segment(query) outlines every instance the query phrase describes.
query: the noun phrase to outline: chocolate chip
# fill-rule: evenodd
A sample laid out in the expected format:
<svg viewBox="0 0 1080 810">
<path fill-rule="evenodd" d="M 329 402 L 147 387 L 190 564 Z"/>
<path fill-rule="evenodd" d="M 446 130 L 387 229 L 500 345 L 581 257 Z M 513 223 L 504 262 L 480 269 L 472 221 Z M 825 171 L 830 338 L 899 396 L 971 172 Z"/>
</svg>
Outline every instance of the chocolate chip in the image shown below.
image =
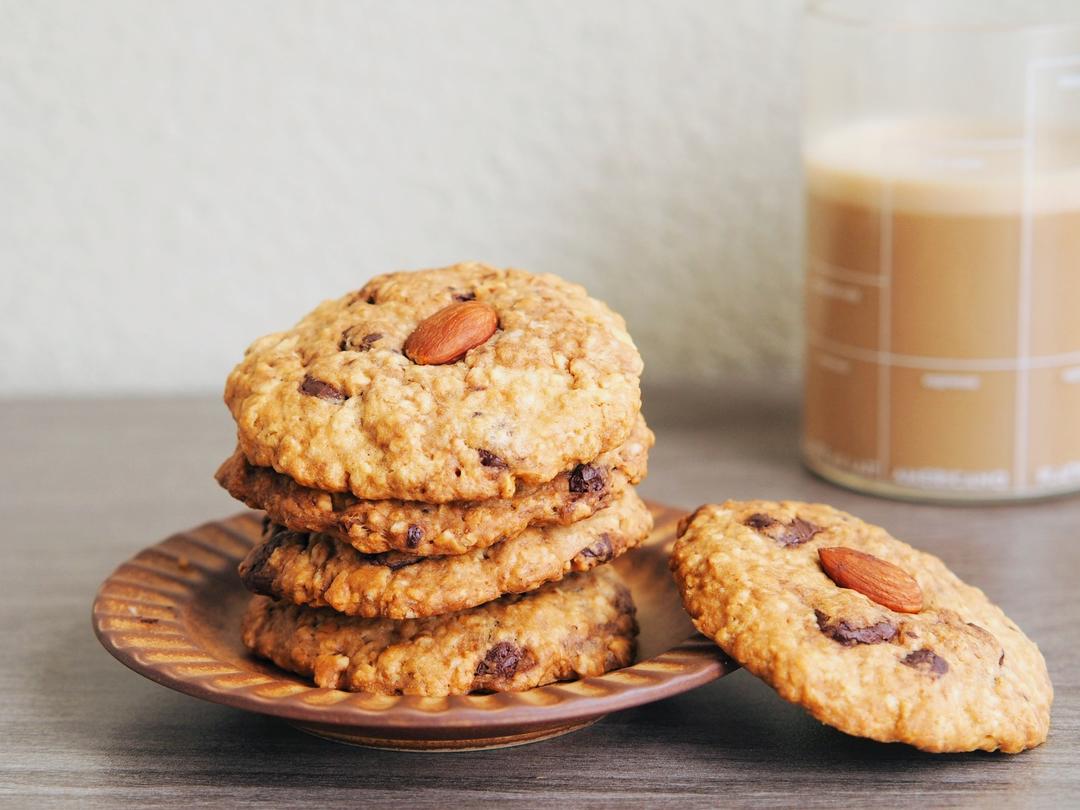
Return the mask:
<svg viewBox="0 0 1080 810">
<path fill-rule="evenodd" d="M 599 469 L 591 465 L 579 465 L 570 472 L 568 487 L 571 493 L 579 494 L 591 492 L 600 492 L 604 491 L 606 484 L 603 472 Z"/>
<path fill-rule="evenodd" d="M 477 678 L 486 678 L 498 680 L 507 680 L 511 678 L 520 670 L 531 668 L 535 663 L 533 657 L 525 650 L 511 642 L 504 641 L 496 644 L 490 648 L 483 659 L 479 662 L 475 674 Z"/>
<path fill-rule="evenodd" d="M 809 540 L 815 535 L 824 529 L 800 518 L 796 517 L 792 522 L 788 524 L 785 531 L 781 536 L 776 538 L 782 545 L 787 546 L 799 545 Z"/>
<path fill-rule="evenodd" d="M 778 522 L 770 516 L 760 513 L 755 513 L 746 518 L 743 522 L 745 526 L 760 531 L 773 525 Z"/>
<path fill-rule="evenodd" d="M 268 569 L 268 563 L 275 550 L 285 545 L 298 542 L 307 543 L 307 536 L 301 533 L 290 531 L 277 524 L 271 524 L 268 537 L 259 545 L 252 549 L 241 563 L 238 570 L 243 585 L 252 592 L 265 595 L 274 595 L 273 587 L 275 572 Z"/>
<path fill-rule="evenodd" d="M 415 524 L 410 524 L 407 530 L 406 539 L 406 543 L 409 548 L 414 548 L 418 547 L 424 536 L 424 528 Z"/>
<path fill-rule="evenodd" d="M 614 554 L 614 550 L 610 535 L 605 532 L 592 544 L 578 553 L 577 557 L 583 560 L 595 560 L 599 563 L 607 562 L 613 558 Z"/>
<path fill-rule="evenodd" d="M 507 464 L 503 459 L 491 452 L 483 449 L 479 449 L 478 452 L 482 466 L 494 468 L 506 468 Z"/>
<path fill-rule="evenodd" d="M 927 648 L 923 648 L 909 654 L 901 660 L 902 664 L 937 677 L 943 675 L 948 672 L 949 666 L 946 660 Z"/>
<path fill-rule="evenodd" d="M 366 560 L 372 564 L 382 566 L 394 571 L 422 562 L 423 558 L 412 556 L 391 551 L 377 554 L 362 555 Z"/>
<path fill-rule="evenodd" d="M 297 389 L 303 394 L 316 397 L 324 400 L 338 403 L 343 402 L 348 398 L 346 394 L 329 383 L 317 379 L 307 374 Z"/>
<path fill-rule="evenodd" d="M 868 626 L 860 627 L 853 625 L 845 620 L 841 620 L 835 623 L 830 623 L 830 618 L 820 610 L 814 610 L 818 626 L 822 633 L 833 640 L 844 646 L 853 646 L 857 644 L 876 644 L 890 641 L 895 638 L 898 632 L 896 626 L 884 620 Z"/>
<path fill-rule="evenodd" d="M 809 540 L 824 529 L 799 517 L 793 518 L 789 523 L 785 524 L 768 515 L 760 513 L 755 513 L 746 518 L 742 523 L 748 527 L 765 534 L 785 547 L 797 546 Z"/>
<path fill-rule="evenodd" d="M 472 291 L 469 291 L 461 293 L 455 293 L 452 298 L 456 301 L 461 302 L 471 301 L 476 299 L 476 294 Z"/>
<path fill-rule="evenodd" d="M 368 333 L 357 339 L 351 334 L 352 328 L 343 331 L 341 342 L 339 342 L 339 349 L 343 351 L 350 350 L 360 352 L 366 352 L 370 350 L 376 342 L 383 338 L 384 334 L 377 332 Z"/>
</svg>

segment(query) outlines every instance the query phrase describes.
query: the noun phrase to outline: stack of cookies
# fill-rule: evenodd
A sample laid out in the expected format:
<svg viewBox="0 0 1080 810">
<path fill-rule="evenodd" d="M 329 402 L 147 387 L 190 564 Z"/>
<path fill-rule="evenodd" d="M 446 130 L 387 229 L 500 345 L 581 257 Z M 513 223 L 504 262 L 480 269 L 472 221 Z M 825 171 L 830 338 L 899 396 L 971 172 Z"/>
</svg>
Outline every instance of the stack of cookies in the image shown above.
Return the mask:
<svg viewBox="0 0 1080 810">
<path fill-rule="evenodd" d="M 558 278 L 472 264 L 376 277 L 358 291 L 319 306 L 290 330 L 256 340 L 227 381 L 225 399 L 238 427 L 238 446 L 216 477 L 234 497 L 266 513 L 263 537 L 240 566 L 241 579 L 256 595 L 244 620 L 243 641 L 255 653 L 324 687 L 387 694 L 441 695 L 525 689 L 554 681 L 594 675 L 631 663 L 637 627 L 630 593 L 607 562 L 642 542 L 653 521 L 633 486 L 643 478 L 653 437 L 640 415 L 640 357 L 620 317 L 579 287 Z"/>
</svg>

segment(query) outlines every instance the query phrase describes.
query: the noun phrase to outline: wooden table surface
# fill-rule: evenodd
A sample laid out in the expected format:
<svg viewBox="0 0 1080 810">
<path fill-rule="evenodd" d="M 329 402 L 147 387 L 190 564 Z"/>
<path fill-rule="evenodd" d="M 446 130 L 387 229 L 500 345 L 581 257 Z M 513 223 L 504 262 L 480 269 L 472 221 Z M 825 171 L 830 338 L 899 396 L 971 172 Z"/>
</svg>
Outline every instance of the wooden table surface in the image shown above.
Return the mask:
<svg viewBox="0 0 1080 810">
<path fill-rule="evenodd" d="M 797 412 L 783 392 L 741 393 L 736 387 L 714 398 L 657 392 L 647 395 L 646 412 L 659 435 L 644 495 L 688 508 L 732 496 L 823 500 L 854 512 L 943 557 L 961 577 L 982 587 L 1044 650 L 1056 689 L 1051 735 L 1044 747 L 1015 757 L 986 754 L 936 756 L 845 736 L 819 724 L 743 671 L 688 694 L 608 717 L 592 727 L 561 738 L 517 748 L 458 754 L 395 753 L 360 749 L 305 736 L 277 720 L 205 703 L 159 686 L 122 667 L 97 644 L 89 624 L 90 603 L 98 585 L 120 561 L 174 531 L 238 509 L 210 478 L 232 445 L 232 425 L 222 404 L 212 399 L 103 400 L 0 403 L 0 512 L 7 555 L 0 570 L 4 647 L 0 670 L 0 803 L 16 806 L 74 804 L 81 806 L 302 804 L 341 806 L 605 805 L 667 807 L 722 805 L 775 806 L 1079 806 L 1080 794 L 1080 498 L 1021 506 L 969 508 L 918 506 L 855 495 L 821 482 L 800 468 L 795 451 Z"/>
</svg>

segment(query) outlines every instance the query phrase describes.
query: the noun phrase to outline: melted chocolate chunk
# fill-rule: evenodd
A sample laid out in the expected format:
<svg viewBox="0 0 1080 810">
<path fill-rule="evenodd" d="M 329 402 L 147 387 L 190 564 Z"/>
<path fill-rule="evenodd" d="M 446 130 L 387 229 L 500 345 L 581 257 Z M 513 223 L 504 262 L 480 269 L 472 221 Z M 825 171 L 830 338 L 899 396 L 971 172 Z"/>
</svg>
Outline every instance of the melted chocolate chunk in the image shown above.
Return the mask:
<svg viewBox="0 0 1080 810">
<path fill-rule="evenodd" d="M 743 522 L 745 526 L 758 531 L 765 530 L 778 522 L 770 516 L 760 513 L 755 513 L 746 518 Z"/>
<path fill-rule="evenodd" d="M 876 644 L 892 641 L 897 635 L 897 627 L 889 622 L 884 620 L 868 626 L 860 627 L 853 625 L 845 620 L 840 620 L 834 623 L 830 623 L 830 618 L 820 610 L 814 610 L 819 629 L 825 635 L 843 646 L 853 646 L 857 644 Z"/>
<path fill-rule="evenodd" d="M 475 300 L 476 296 L 475 292 L 471 291 L 466 291 L 468 292 L 456 293 L 452 296 L 454 300 L 460 302 L 465 302 Z"/>
<path fill-rule="evenodd" d="M 391 551 L 378 554 L 362 555 L 373 564 L 383 566 L 393 571 L 419 563 L 424 559 L 420 557 L 414 557 Z"/>
<path fill-rule="evenodd" d="M 746 526 L 762 533 L 786 547 L 797 546 L 809 540 L 823 529 L 799 517 L 793 518 L 789 523 L 785 524 L 768 515 L 760 513 L 755 513 L 746 518 L 742 523 Z"/>
<path fill-rule="evenodd" d="M 901 660 L 902 664 L 937 677 L 946 674 L 950 668 L 947 661 L 929 649 L 923 648 L 909 654 Z"/>
<path fill-rule="evenodd" d="M 571 493 L 580 494 L 591 492 L 598 493 L 604 491 L 606 484 L 603 472 L 599 469 L 591 465 L 583 465 L 579 464 L 570 473 L 568 486 Z"/>
<path fill-rule="evenodd" d="M 609 534 L 605 532 L 592 544 L 578 553 L 577 557 L 583 560 L 596 560 L 600 563 L 606 562 L 612 559 L 614 555 L 614 548 Z"/>
<path fill-rule="evenodd" d="M 535 663 L 530 653 L 513 643 L 504 641 L 498 643 L 491 647 L 478 665 L 475 673 L 476 677 L 500 680 L 507 680 L 511 678 L 520 670 L 531 668 Z"/>
<path fill-rule="evenodd" d="M 796 517 L 791 523 L 787 524 L 784 531 L 780 536 L 775 538 L 780 543 L 785 546 L 792 546 L 799 545 L 809 540 L 815 535 L 824 529 L 800 518 Z"/>
<path fill-rule="evenodd" d="M 345 401 L 348 398 L 346 394 L 329 383 L 317 379 L 307 374 L 304 379 L 298 387 L 298 390 L 305 395 L 313 396 L 327 401 L 340 403 Z"/>
<path fill-rule="evenodd" d="M 258 594 L 273 596 L 274 571 L 268 570 L 268 562 L 275 551 L 284 545 L 301 542 L 306 545 L 307 535 L 288 530 L 277 524 L 270 524 L 268 533 L 264 542 L 252 549 L 239 566 L 239 572 L 242 583 L 249 590 Z"/>
<path fill-rule="evenodd" d="M 424 535 L 424 528 L 415 524 L 410 524 L 407 530 L 406 539 L 406 543 L 409 548 L 416 548 L 422 540 Z"/>
<path fill-rule="evenodd" d="M 506 468 L 507 466 L 506 462 L 498 456 L 491 452 L 483 449 L 479 449 L 478 452 L 482 466 L 494 468 Z"/>
</svg>

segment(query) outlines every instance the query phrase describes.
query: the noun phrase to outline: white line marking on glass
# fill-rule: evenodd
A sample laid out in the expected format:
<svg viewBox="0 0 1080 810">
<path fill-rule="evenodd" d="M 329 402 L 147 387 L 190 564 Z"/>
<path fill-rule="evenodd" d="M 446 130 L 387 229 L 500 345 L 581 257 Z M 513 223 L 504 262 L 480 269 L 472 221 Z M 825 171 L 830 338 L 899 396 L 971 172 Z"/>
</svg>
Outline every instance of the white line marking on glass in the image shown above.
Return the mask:
<svg viewBox="0 0 1080 810">
<path fill-rule="evenodd" d="M 975 391 L 981 388 L 981 378 L 975 374 L 958 374 L 926 373 L 921 376 L 920 380 L 921 386 L 929 390 L 942 391 L 952 390 L 961 391 Z"/>
</svg>

